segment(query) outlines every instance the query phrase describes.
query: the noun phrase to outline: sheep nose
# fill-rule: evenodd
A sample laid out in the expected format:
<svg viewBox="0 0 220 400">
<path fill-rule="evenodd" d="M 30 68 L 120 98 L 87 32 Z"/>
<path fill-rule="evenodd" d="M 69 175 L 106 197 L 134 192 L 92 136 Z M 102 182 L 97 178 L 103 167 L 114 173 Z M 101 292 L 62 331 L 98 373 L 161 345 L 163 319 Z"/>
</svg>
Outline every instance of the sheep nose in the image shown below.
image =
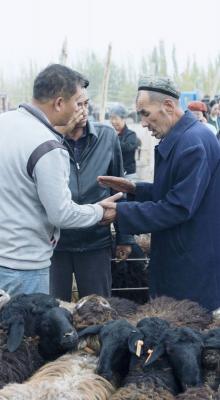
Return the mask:
<svg viewBox="0 0 220 400">
<path fill-rule="evenodd" d="M 74 336 L 74 331 L 70 331 L 72 332 L 66 332 L 63 336 L 63 337 Z"/>
<path fill-rule="evenodd" d="M 72 331 L 70 332 L 66 332 L 63 336 L 61 340 L 61 345 L 64 349 L 69 350 L 75 349 L 77 346 L 78 341 L 78 337 L 76 333 L 77 332 Z"/>
</svg>

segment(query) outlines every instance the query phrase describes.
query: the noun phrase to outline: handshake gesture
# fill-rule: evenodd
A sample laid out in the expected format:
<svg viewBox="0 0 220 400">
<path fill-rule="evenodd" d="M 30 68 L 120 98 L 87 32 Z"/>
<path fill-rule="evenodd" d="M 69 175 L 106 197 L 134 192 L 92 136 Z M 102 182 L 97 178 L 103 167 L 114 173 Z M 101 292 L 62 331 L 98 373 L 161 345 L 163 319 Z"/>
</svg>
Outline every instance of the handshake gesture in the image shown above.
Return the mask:
<svg viewBox="0 0 220 400">
<path fill-rule="evenodd" d="M 104 211 L 102 222 L 100 223 L 106 225 L 112 223 L 116 218 L 116 204 L 115 202 L 121 198 L 122 198 L 124 192 L 125 193 L 135 193 L 135 188 L 136 188 L 135 184 L 126 179 L 122 178 L 107 176 L 99 176 L 97 179 L 99 183 L 103 186 L 112 188 L 114 190 L 119 192 L 114 195 L 107 198 L 98 203 L 99 204 L 103 207 Z"/>
</svg>

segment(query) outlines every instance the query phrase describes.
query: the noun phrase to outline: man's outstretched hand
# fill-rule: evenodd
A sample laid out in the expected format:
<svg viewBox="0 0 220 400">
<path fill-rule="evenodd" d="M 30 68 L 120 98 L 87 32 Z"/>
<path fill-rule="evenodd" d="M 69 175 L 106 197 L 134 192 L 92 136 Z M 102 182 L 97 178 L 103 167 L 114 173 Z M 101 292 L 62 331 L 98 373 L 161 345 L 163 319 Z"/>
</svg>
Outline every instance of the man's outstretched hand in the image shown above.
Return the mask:
<svg viewBox="0 0 220 400">
<path fill-rule="evenodd" d="M 100 224 L 107 225 L 111 223 L 115 220 L 116 216 L 116 205 L 115 201 L 119 200 L 123 195 L 122 191 L 114 195 L 107 198 L 99 202 L 98 204 L 102 206 L 104 210 L 103 217 L 103 218 Z"/>
<path fill-rule="evenodd" d="M 132 182 L 124 178 L 122 178 L 111 176 L 100 176 L 96 178 L 98 179 L 97 180 L 101 186 L 109 187 L 116 191 L 120 191 L 126 193 L 130 193 L 134 194 L 135 193 L 136 185 Z"/>
</svg>

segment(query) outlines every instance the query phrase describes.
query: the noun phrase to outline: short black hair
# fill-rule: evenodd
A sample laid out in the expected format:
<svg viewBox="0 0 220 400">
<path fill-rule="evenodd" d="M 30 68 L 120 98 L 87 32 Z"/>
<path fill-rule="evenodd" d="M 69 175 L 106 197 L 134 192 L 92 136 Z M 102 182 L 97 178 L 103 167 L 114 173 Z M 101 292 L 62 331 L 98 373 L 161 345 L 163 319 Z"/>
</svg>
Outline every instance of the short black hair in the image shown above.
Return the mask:
<svg viewBox="0 0 220 400">
<path fill-rule="evenodd" d="M 60 64 L 51 64 L 39 73 L 34 82 L 33 91 L 33 97 L 37 100 L 43 102 L 61 96 L 68 99 L 75 94 L 77 90 L 77 86 L 81 86 L 82 88 L 86 88 L 89 84 L 89 82 L 84 76 L 68 67 Z"/>
</svg>

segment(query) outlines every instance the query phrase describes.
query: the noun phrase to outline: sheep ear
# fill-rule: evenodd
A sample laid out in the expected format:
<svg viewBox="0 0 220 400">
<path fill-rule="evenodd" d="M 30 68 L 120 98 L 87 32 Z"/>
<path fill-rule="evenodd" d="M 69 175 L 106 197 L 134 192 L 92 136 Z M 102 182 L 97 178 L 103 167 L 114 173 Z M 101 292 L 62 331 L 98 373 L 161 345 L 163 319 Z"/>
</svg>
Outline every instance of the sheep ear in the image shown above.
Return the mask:
<svg viewBox="0 0 220 400">
<path fill-rule="evenodd" d="M 101 330 L 104 325 L 92 325 L 94 326 L 90 326 L 84 329 L 79 332 L 77 332 L 79 338 L 90 334 L 99 334 Z"/>
<path fill-rule="evenodd" d="M 135 331 L 131 333 L 128 339 L 128 344 L 129 350 L 132 354 L 136 354 L 137 352 L 137 344 L 138 340 L 143 340 L 144 338 L 143 334 L 139 331 Z"/>
<path fill-rule="evenodd" d="M 155 362 L 156 361 L 163 355 L 165 351 L 165 347 L 163 343 L 159 343 L 152 352 L 152 354 L 148 356 L 145 362 L 144 369 Z"/>
<path fill-rule="evenodd" d="M 17 349 L 21 343 L 24 335 L 24 325 L 23 321 L 17 320 L 19 321 L 15 321 L 10 325 L 8 338 L 7 341 L 7 347 L 9 351 L 9 352 L 13 352 L 17 350 Z"/>
</svg>

